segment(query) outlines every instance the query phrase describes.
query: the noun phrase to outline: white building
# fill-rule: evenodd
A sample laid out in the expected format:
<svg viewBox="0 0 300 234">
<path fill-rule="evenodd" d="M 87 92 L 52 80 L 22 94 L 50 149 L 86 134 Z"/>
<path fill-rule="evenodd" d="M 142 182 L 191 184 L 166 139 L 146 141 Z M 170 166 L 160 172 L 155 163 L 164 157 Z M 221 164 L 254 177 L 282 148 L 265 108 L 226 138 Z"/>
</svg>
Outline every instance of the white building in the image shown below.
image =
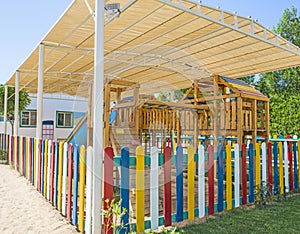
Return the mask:
<svg viewBox="0 0 300 234">
<path fill-rule="evenodd" d="M 76 125 L 80 119 L 84 116 L 87 111 L 87 102 L 83 101 L 66 100 L 48 99 L 44 99 L 43 104 L 43 117 L 42 119 L 44 123 L 43 126 L 43 138 L 50 139 L 61 140 L 66 138 Z M 37 104 L 37 98 L 31 98 L 31 103 L 25 110 L 20 113 L 19 118 L 18 135 L 23 136 L 27 136 L 34 137 L 36 136 Z M 8 120 L 7 125 L 7 133 L 12 135 L 12 126 Z M 4 123 L 3 120 L 0 124 L 0 131 L 4 133 Z"/>
</svg>

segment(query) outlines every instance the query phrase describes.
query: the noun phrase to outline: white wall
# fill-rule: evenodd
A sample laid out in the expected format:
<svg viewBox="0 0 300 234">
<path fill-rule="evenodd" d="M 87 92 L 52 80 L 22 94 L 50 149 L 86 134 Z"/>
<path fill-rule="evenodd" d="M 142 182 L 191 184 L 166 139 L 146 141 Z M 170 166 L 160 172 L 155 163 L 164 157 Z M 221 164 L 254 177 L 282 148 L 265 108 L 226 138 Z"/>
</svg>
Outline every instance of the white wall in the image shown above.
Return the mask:
<svg viewBox="0 0 300 234">
<path fill-rule="evenodd" d="M 54 122 L 54 128 L 56 125 L 56 111 L 60 111 L 81 112 L 87 112 L 87 106 L 88 108 L 87 102 L 79 102 L 63 100 L 44 99 L 43 106 L 43 120 L 53 120 Z M 54 135 L 54 139 L 61 138 L 65 138 L 72 130 L 72 128 L 55 128 Z M 20 127 L 19 128 L 19 134 L 17 135 L 24 136 L 28 136 L 35 137 L 36 133 L 36 128 Z M 31 104 L 25 109 L 31 109 L 36 110 L 37 108 L 37 99 L 35 98 L 31 98 Z M 10 134 L 12 132 L 10 123 L 7 123 L 7 133 Z M 0 132 L 3 133 L 4 131 L 4 124 L 2 121 L 0 124 Z"/>
</svg>

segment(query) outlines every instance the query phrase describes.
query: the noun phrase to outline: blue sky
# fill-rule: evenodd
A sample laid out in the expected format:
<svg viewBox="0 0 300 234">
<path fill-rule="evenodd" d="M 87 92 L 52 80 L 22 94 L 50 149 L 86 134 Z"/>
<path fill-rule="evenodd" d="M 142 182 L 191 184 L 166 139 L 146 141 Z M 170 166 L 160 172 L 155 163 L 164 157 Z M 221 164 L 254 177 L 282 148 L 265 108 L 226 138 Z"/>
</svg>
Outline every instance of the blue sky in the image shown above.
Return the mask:
<svg viewBox="0 0 300 234">
<path fill-rule="evenodd" d="M 6 1 L 2 0 L 0 11 L 0 83 L 5 83 L 26 58 L 49 30 L 71 2 L 73 0 L 8 0 Z M 276 26 L 283 13 L 284 9 L 294 6 L 300 11 L 300 0 L 202 0 L 203 4 L 215 7 L 220 6 L 223 10 L 231 12 L 236 12 L 240 15 L 245 16 L 250 16 L 264 26 L 272 28 Z"/>
</svg>

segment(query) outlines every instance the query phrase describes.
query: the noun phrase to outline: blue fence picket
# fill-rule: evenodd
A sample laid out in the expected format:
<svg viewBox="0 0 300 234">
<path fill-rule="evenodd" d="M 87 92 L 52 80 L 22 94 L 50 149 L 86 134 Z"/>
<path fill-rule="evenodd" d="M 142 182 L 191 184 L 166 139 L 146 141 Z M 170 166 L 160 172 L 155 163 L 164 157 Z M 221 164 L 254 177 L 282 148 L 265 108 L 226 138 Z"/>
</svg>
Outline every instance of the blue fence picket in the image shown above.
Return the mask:
<svg viewBox="0 0 300 234">
<path fill-rule="evenodd" d="M 127 233 L 130 231 L 129 220 L 129 180 L 130 182 L 129 173 L 129 148 L 127 147 L 122 147 L 121 150 L 121 157 L 120 162 L 121 172 L 120 191 L 120 196 L 122 200 L 121 203 L 121 210 L 126 209 L 127 212 L 122 216 L 121 221 L 124 225 L 124 229 L 123 227 L 120 231 L 120 233 Z"/>
<path fill-rule="evenodd" d="M 249 201 L 250 203 L 254 202 L 254 156 L 253 143 L 249 144 Z"/>
<path fill-rule="evenodd" d="M 297 162 L 297 146 L 297 142 L 293 142 L 293 146 L 294 162 L 294 188 L 297 189 L 299 188 L 298 173 L 298 163 L 300 162 Z M 299 158 L 300 156 L 300 155 L 298 155 Z"/>
<path fill-rule="evenodd" d="M 176 149 L 176 222 L 184 221 L 183 220 L 183 165 L 183 150 L 182 146 L 177 146 Z"/>
</svg>

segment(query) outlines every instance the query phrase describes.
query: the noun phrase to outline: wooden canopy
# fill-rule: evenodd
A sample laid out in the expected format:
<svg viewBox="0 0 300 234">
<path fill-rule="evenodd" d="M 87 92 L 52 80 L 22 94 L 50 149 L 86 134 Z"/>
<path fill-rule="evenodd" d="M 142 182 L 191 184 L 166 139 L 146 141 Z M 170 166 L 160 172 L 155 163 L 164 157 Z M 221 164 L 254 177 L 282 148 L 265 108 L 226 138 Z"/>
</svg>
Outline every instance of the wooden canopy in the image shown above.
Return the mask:
<svg viewBox="0 0 300 234">
<path fill-rule="evenodd" d="M 120 10 L 116 12 L 106 11 L 104 40 L 105 52 L 105 79 L 112 78 L 140 83 L 140 92 L 146 94 L 187 87 L 195 80 L 215 74 L 234 78 L 276 70 L 300 65 L 300 49 L 251 19 L 187 0 L 178 1 L 164 0 L 120 0 Z M 88 84 L 93 81 L 94 67 L 94 0 L 74 0 L 58 21 L 42 39 L 40 43 L 45 45 L 44 83 L 43 87 L 44 93 L 73 95 L 88 97 Z M 24 89 L 30 93 L 36 93 L 38 84 L 39 44 L 18 68 L 20 88 Z M 11 86 L 15 86 L 15 75 L 14 73 L 6 83 Z M 108 0 L 107 4 L 116 2 Z"/>
</svg>

